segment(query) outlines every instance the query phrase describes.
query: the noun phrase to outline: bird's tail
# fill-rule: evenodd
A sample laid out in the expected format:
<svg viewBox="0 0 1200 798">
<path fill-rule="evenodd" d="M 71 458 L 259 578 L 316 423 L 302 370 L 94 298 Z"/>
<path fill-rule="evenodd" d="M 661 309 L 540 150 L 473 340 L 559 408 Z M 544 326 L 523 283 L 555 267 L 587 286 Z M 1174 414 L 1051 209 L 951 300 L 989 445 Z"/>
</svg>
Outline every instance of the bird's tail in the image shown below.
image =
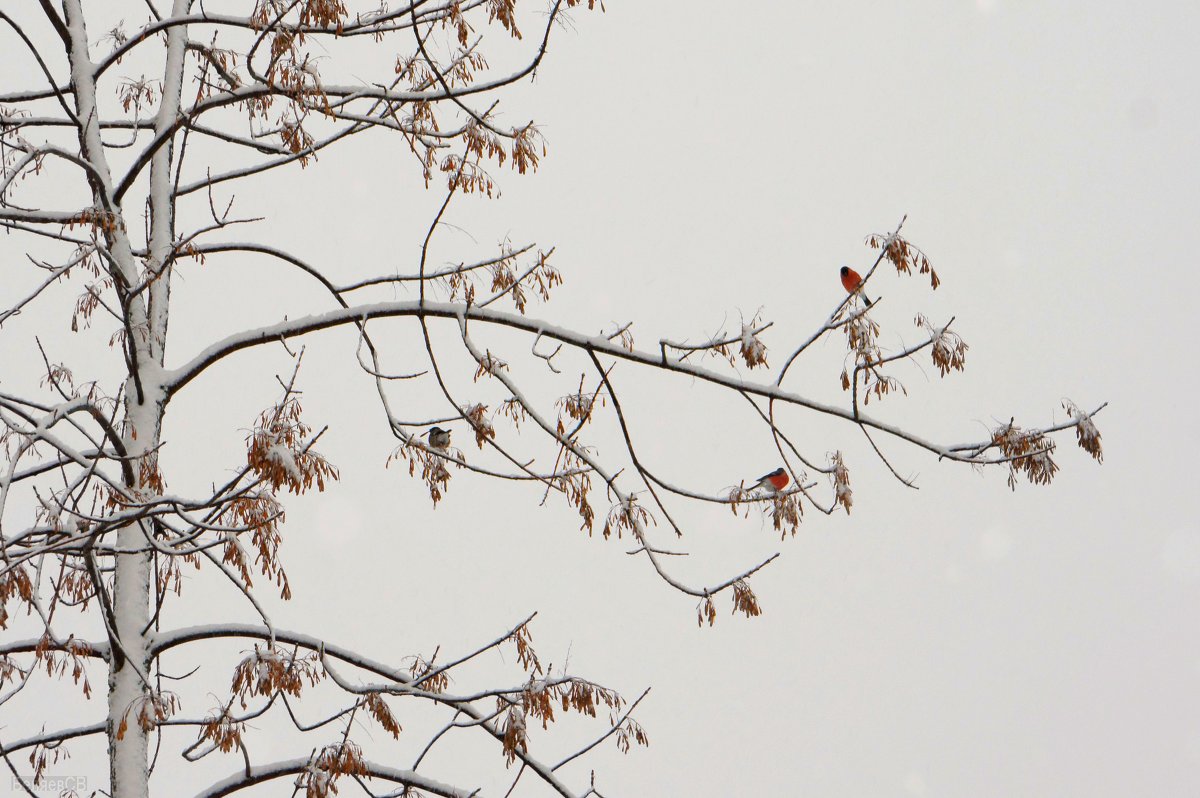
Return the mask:
<svg viewBox="0 0 1200 798">
<path fill-rule="evenodd" d="M 865 303 L 866 307 L 871 307 L 873 303 L 872 302 L 865 294 L 862 294 L 862 297 Z"/>
</svg>

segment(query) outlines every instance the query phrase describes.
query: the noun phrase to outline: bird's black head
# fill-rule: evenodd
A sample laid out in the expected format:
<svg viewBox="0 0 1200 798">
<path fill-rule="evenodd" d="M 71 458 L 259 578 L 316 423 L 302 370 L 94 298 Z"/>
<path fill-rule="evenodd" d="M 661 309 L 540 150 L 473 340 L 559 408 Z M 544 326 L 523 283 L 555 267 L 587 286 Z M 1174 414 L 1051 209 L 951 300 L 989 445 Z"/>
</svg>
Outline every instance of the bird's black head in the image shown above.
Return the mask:
<svg viewBox="0 0 1200 798">
<path fill-rule="evenodd" d="M 848 274 L 849 270 L 849 268 L 843 265 L 840 269 L 840 275 L 844 277 Z"/>
</svg>

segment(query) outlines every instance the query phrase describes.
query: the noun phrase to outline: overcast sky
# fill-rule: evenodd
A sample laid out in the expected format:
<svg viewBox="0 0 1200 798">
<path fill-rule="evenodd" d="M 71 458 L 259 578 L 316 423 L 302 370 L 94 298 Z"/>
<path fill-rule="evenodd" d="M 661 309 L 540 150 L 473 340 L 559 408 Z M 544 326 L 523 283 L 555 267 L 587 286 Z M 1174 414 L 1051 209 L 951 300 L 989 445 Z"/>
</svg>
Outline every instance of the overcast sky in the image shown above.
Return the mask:
<svg viewBox="0 0 1200 798">
<path fill-rule="evenodd" d="M 910 395 L 890 397 L 871 413 L 943 442 L 978 439 L 1010 416 L 1029 426 L 1063 420 L 1062 399 L 1109 407 L 1097 418 L 1106 453 L 1101 467 L 1063 436 L 1053 486 L 1006 488 L 1003 471 L 976 472 L 887 440 L 884 453 L 920 490 L 900 486 L 854 428 L 793 412 L 787 422 L 811 453 L 844 450 L 856 493 L 853 515 L 808 513 L 798 537 L 781 542 L 765 520 L 683 510 L 692 557 L 675 566 L 694 583 L 713 583 L 778 550 L 784 556 L 752 580 L 766 614 L 753 620 L 731 616 L 725 599 L 715 628 L 696 628 L 694 602 L 667 588 L 625 542 L 589 539 L 563 505 L 538 506 L 541 492 L 459 473 L 435 513 L 418 481 L 382 465 L 392 447 L 367 381 L 348 358 L 352 335 L 313 348 L 301 380 L 309 420 L 331 426 L 321 448 L 344 472 L 335 489 L 291 503 L 284 555 L 296 596 L 274 619 L 386 659 L 441 646 L 463 652 L 537 610 L 533 634 L 543 659 L 616 687 L 629 697 L 653 687 L 638 714 L 653 744 L 623 757 L 605 748 L 569 773 L 578 786 L 593 765 L 610 796 L 1193 796 L 1200 793 L 1200 537 L 1190 450 L 1197 440 L 1195 350 L 1190 332 L 1199 281 L 1192 266 L 1200 187 L 1197 7 L 1194 3 L 1042 2 L 644 3 L 610 0 L 605 14 L 574 13 L 536 77 L 504 103 L 509 122 L 537 118 L 550 150 L 536 176 L 501 173 L 502 198 L 454 205 L 436 257 L 448 263 L 490 253 L 503 237 L 552 247 L 567 283 L 532 314 L 589 332 L 630 320 L 640 349 L 663 337 L 696 339 L 755 315 L 776 323 L 765 337 L 773 367 L 841 300 L 838 265 L 870 266 L 864 235 L 890 230 L 907 213 L 906 236 L 930 255 L 943 287 L 881 271 L 874 283 L 886 345 L 919 341 L 914 314 L 949 319 L 968 344 L 967 371 L 941 380 L 927 358 L 897 371 Z M 271 216 L 261 236 L 345 269 L 410 271 L 434 201 L 394 146 L 339 154 L 238 192 L 241 209 Z M 769 436 L 742 406 L 688 380 L 654 378 L 622 364 L 614 373 L 645 460 L 672 480 L 712 492 L 778 466 Z M 246 428 L 274 393 L 279 357 L 246 355 L 178 398 L 164 459 L 173 488 L 207 484 L 239 457 Z M 173 323 L 169 365 L 223 333 L 324 307 L 307 285 L 267 311 L 260 296 L 212 298 L 244 273 L 217 260 L 187 276 Z M 789 386 L 819 400 L 840 402 L 841 339 L 819 345 Z M 430 766 L 448 781 L 476 766 L 450 749 Z M 209 606 L 186 606 L 176 621 L 212 620 Z M 23 255 L 5 239 L 0 255 L 15 270 Z M 490 795 L 508 785 L 482 780 Z"/>
</svg>

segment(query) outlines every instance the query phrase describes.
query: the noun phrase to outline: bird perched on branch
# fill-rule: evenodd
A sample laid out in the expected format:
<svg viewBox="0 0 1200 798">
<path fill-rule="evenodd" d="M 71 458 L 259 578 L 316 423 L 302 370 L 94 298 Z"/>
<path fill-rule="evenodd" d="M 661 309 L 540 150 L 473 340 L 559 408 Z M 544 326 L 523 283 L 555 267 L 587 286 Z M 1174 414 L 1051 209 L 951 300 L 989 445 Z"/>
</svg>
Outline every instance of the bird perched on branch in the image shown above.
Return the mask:
<svg viewBox="0 0 1200 798">
<path fill-rule="evenodd" d="M 786 470 L 781 467 L 757 479 L 755 485 L 749 489 L 753 490 L 762 487 L 768 488 L 773 492 L 777 493 L 781 491 L 788 485 L 790 478 Z"/>
<path fill-rule="evenodd" d="M 451 432 L 434 425 L 424 435 L 428 437 L 429 443 L 432 448 L 444 451 L 448 448 L 450 444 Z"/>
<path fill-rule="evenodd" d="M 862 292 L 862 278 L 860 274 L 847 266 L 843 266 L 840 270 L 840 276 L 841 282 L 844 288 L 848 293 L 852 294 L 856 293 L 861 296 L 867 307 L 872 307 L 872 301 Z"/>
</svg>

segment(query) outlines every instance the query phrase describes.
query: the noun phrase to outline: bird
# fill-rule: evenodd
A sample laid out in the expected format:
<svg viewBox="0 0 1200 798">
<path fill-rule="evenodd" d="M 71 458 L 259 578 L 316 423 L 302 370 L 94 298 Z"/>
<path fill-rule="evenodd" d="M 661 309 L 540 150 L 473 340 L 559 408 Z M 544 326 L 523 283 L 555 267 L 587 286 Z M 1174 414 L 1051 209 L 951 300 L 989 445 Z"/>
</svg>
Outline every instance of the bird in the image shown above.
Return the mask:
<svg viewBox="0 0 1200 798">
<path fill-rule="evenodd" d="M 428 436 L 430 446 L 435 449 L 446 451 L 450 443 L 451 431 L 443 429 L 437 426 L 433 426 L 424 435 Z"/>
<path fill-rule="evenodd" d="M 861 296 L 867 307 L 872 307 L 872 302 L 863 292 L 861 287 L 862 281 L 861 275 L 854 270 L 846 266 L 842 266 L 840 270 L 840 277 L 842 285 L 847 292 L 853 294 L 857 293 Z"/>
<path fill-rule="evenodd" d="M 786 470 L 781 467 L 757 479 L 751 490 L 761 487 L 769 488 L 773 492 L 777 493 L 782 490 L 788 485 L 790 478 Z"/>
</svg>

